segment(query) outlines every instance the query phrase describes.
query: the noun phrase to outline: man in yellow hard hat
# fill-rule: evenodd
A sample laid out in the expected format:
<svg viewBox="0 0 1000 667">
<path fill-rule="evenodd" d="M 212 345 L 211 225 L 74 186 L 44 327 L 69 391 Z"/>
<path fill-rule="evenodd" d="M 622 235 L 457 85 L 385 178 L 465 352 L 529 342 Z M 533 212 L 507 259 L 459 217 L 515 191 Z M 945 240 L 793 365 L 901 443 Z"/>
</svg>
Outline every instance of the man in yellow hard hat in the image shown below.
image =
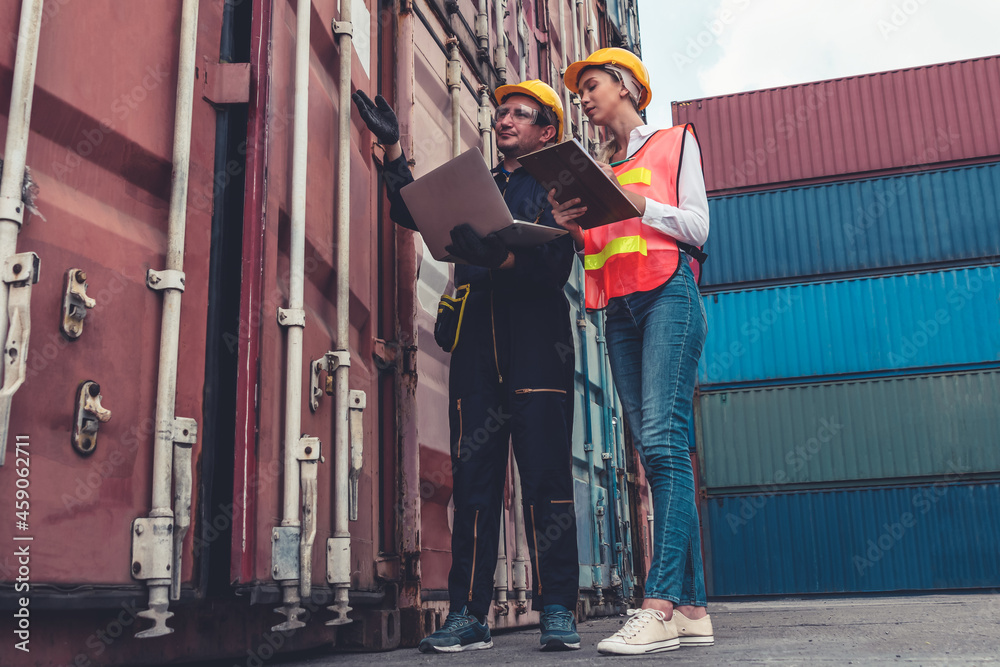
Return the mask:
<svg viewBox="0 0 1000 667">
<path fill-rule="evenodd" d="M 575 358 L 569 306 L 563 291 L 576 253 L 569 235 L 530 248 L 509 248 L 493 234 L 481 237 L 463 220 L 455 220 L 449 252 L 469 263 L 455 265 L 455 284 L 466 294 L 458 339 L 438 343 L 452 354 L 449 382 L 451 450 L 455 514 L 452 535 L 452 562 L 449 578 L 450 612 L 443 627 L 419 643 L 421 652 L 452 652 L 490 648 L 492 641 L 486 620 L 492 598 L 508 452 L 512 442 L 520 473 L 526 532 L 532 564 L 533 607 L 541 613 L 542 647 L 549 650 L 580 648 L 573 613 L 577 603 L 579 576 L 572 470 L 572 444 Z M 544 188 L 519 165 L 519 158 L 561 138 L 564 113 L 557 93 L 544 82 L 536 80 L 497 87 L 493 126 L 503 160 L 492 172 L 513 218 L 557 228 Z M 373 103 L 361 92 L 353 96 L 362 118 L 387 151 L 384 172 L 392 220 L 410 229 L 417 229 L 399 190 L 413 179 L 398 141 L 400 133 L 394 112 L 380 95 Z"/>
</svg>

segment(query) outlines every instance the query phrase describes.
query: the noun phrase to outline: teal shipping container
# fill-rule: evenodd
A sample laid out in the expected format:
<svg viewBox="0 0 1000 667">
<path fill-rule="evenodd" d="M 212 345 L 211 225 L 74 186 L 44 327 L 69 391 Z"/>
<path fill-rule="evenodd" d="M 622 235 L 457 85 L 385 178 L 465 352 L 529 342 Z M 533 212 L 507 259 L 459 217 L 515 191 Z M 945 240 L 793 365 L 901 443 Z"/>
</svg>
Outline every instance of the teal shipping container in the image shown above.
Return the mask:
<svg viewBox="0 0 1000 667">
<path fill-rule="evenodd" d="M 855 381 L 743 389 L 700 394 L 697 413 L 700 452 L 705 472 L 704 486 L 709 494 L 759 490 L 794 485 L 805 487 L 860 484 L 880 480 L 935 478 L 955 472 L 996 476 L 1000 471 L 1000 370 L 917 376 L 902 376 Z"/>
<path fill-rule="evenodd" d="M 719 385 L 758 384 L 792 378 L 893 373 L 909 369 L 1000 364 L 1000 265 L 990 265 L 942 271 L 873 277 L 711 294 L 704 297 L 709 332 L 699 367 L 698 380 L 703 391 Z"/>
</svg>

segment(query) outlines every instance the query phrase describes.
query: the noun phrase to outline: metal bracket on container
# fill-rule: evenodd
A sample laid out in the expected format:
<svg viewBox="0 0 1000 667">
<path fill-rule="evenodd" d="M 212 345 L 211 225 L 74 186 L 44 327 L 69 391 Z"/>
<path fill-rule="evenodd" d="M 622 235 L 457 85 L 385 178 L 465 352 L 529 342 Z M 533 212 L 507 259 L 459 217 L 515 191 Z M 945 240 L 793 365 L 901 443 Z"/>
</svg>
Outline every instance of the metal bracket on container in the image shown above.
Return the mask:
<svg viewBox="0 0 1000 667">
<path fill-rule="evenodd" d="M 170 595 L 171 600 L 180 600 L 181 578 L 184 539 L 191 523 L 191 512 L 193 477 L 192 459 L 193 455 L 192 447 L 197 440 L 197 421 L 192 418 L 175 417 L 173 424 L 173 444 L 174 503 L 173 507 L 175 526 L 172 557 L 173 567 Z"/>
<path fill-rule="evenodd" d="M 86 273 L 80 269 L 71 268 L 67 271 L 63 297 L 61 330 L 71 341 L 79 338 L 83 330 L 83 322 L 87 314 L 87 310 L 95 307 L 96 301 L 87 295 Z"/>
<path fill-rule="evenodd" d="M 479 87 L 479 97 L 481 102 L 478 108 L 478 128 L 480 132 L 492 129 L 493 124 L 491 108 L 487 102 L 485 105 L 482 103 L 484 94 L 490 90 L 485 86 Z M 482 54 L 482 48 L 479 53 Z"/>
<path fill-rule="evenodd" d="M 333 20 L 332 25 L 333 35 L 340 35 L 345 34 L 353 37 L 353 23 L 349 21 L 339 21 Z"/>
<path fill-rule="evenodd" d="M 4 343 L 2 366 L 4 370 L 2 388 L 0 388 L 0 467 L 4 464 L 10 413 L 13 396 L 26 379 L 28 346 L 31 332 L 30 303 L 32 287 L 38 281 L 40 261 L 35 253 L 27 252 L 9 256 L 4 262 L 0 276 L 4 284 L 9 285 L 8 300 L 8 326 L 7 337 Z"/>
<path fill-rule="evenodd" d="M 167 517 L 136 518 L 132 524 L 132 564 L 131 569 L 132 577 L 138 580 L 171 579 L 172 542 L 174 525 L 172 518 Z"/>
<path fill-rule="evenodd" d="M 166 290 L 177 290 L 183 292 L 185 288 L 185 272 L 176 270 L 169 270 L 157 271 L 150 268 L 147 272 L 147 286 L 151 289 L 159 291 Z"/>
<path fill-rule="evenodd" d="M 299 556 L 300 528 L 296 526 L 283 526 L 273 528 L 272 535 L 272 575 L 274 580 L 279 581 L 297 580 L 299 576 Z"/>
<path fill-rule="evenodd" d="M 250 63 L 212 63 L 206 57 L 203 64 L 204 68 L 204 76 L 202 80 L 202 97 L 213 105 L 245 103 L 249 102 L 250 80 Z"/>
<path fill-rule="evenodd" d="M 364 391 L 356 390 L 351 390 L 349 396 L 350 465 L 349 474 L 349 520 L 354 521 L 358 520 L 359 490 L 359 483 L 360 473 L 363 463 L 363 439 L 364 433 L 363 412 L 366 407 L 366 395 Z"/>
<path fill-rule="evenodd" d="M 88 456 L 96 450 L 96 440 L 100 424 L 108 422 L 111 418 L 112 413 L 101 405 L 101 389 L 98 383 L 89 380 L 81 383 L 77 390 L 75 415 L 71 437 L 73 447 L 80 455 Z"/>
<path fill-rule="evenodd" d="M 373 357 L 377 368 L 381 371 L 396 371 L 402 374 L 412 374 L 416 373 L 417 346 L 402 346 L 397 342 L 374 338 Z"/>
<path fill-rule="evenodd" d="M 277 321 L 280 326 L 289 327 L 296 326 L 305 328 L 305 313 L 304 309 L 286 309 L 278 307 L 277 312 Z"/>
<path fill-rule="evenodd" d="M 321 358 L 311 362 L 310 387 L 310 408 L 314 413 L 318 408 L 318 402 L 324 393 L 324 388 L 321 384 L 320 376 L 324 369 L 328 373 L 325 385 L 325 392 L 328 396 L 333 394 L 333 372 L 340 366 L 351 367 L 350 351 L 345 350 L 329 351 Z"/>
<path fill-rule="evenodd" d="M 15 223 L 20 227 L 23 222 L 24 203 L 20 197 L 0 197 L 0 220 L 11 221 Z"/>
<path fill-rule="evenodd" d="M 311 596 L 312 565 L 312 550 L 316 533 L 316 514 L 318 503 L 318 464 L 321 459 L 321 441 L 318 437 L 303 436 L 296 442 L 296 458 L 299 462 L 302 513 L 299 548 L 299 583 L 300 595 L 304 600 Z"/>
<path fill-rule="evenodd" d="M 175 417 L 173 424 L 173 430 L 172 441 L 176 444 L 183 444 L 192 445 L 197 442 L 197 433 L 198 425 L 196 420 L 192 418 Z"/>
</svg>

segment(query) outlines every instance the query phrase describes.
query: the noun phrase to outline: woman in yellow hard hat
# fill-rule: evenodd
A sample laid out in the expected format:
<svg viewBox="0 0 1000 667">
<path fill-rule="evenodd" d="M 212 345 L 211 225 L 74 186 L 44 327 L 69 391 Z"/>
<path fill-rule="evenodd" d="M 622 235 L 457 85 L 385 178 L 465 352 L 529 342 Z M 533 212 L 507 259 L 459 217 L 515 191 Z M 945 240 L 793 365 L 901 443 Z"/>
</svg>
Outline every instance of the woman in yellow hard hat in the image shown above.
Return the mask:
<svg viewBox="0 0 1000 667">
<path fill-rule="evenodd" d="M 697 139 L 691 125 L 660 129 L 645 124 L 639 112 L 649 104 L 652 92 L 647 67 L 633 54 L 620 48 L 605 48 L 568 67 L 563 80 L 569 89 L 579 94 L 584 114 L 611 136 L 597 153 L 641 216 L 584 231 L 575 221 L 587 208 L 578 198 L 558 204 L 553 189 L 549 195 L 556 221 L 570 231 L 583 255 L 586 280 L 586 304 L 589 309 L 606 309 L 606 336 L 614 380 L 651 489 L 654 514 L 653 551 L 641 609 L 629 610 L 630 618 L 617 633 L 597 644 L 601 653 L 637 654 L 669 650 L 682 646 L 711 646 L 715 639 L 707 611 L 699 531 L 688 439 L 697 366 L 707 330 L 704 311 L 689 257 L 704 257 L 699 248 L 708 236 L 708 207 Z"/>
</svg>

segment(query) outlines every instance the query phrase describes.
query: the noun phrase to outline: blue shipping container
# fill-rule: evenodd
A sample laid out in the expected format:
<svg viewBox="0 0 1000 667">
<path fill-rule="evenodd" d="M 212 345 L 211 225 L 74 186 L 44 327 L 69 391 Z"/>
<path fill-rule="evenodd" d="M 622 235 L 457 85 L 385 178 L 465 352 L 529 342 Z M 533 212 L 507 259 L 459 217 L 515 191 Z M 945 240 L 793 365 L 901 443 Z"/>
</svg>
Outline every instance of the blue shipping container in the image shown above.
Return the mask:
<svg viewBox="0 0 1000 667">
<path fill-rule="evenodd" d="M 963 483 L 958 474 L 949 481 L 931 485 L 709 498 L 706 556 L 708 594 L 713 596 L 774 595 L 817 593 L 874 592 L 1000 587 L 1000 483 Z"/>
<path fill-rule="evenodd" d="M 862 373 L 891 373 L 904 369 L 1000 363 L 1000 266 L 992 265 L 972 268 L 710 294 L 704 297 L 709 330 L 699 368 L 698 380 L 703 390 L 718 385 L 761 382 L 782 379 Z"/>
<path fill-rule="evenodd" d="M 988 258 L 1000 256 L 1000 162 L 984 165 L 715 198 L 710 199 L 711 233 L 705 248 L 709 255 L 702 276 L 702 287 L 708 290 L 726 285 L 755 281 L 804 282 L 801 278 Z"/>
</svg>

